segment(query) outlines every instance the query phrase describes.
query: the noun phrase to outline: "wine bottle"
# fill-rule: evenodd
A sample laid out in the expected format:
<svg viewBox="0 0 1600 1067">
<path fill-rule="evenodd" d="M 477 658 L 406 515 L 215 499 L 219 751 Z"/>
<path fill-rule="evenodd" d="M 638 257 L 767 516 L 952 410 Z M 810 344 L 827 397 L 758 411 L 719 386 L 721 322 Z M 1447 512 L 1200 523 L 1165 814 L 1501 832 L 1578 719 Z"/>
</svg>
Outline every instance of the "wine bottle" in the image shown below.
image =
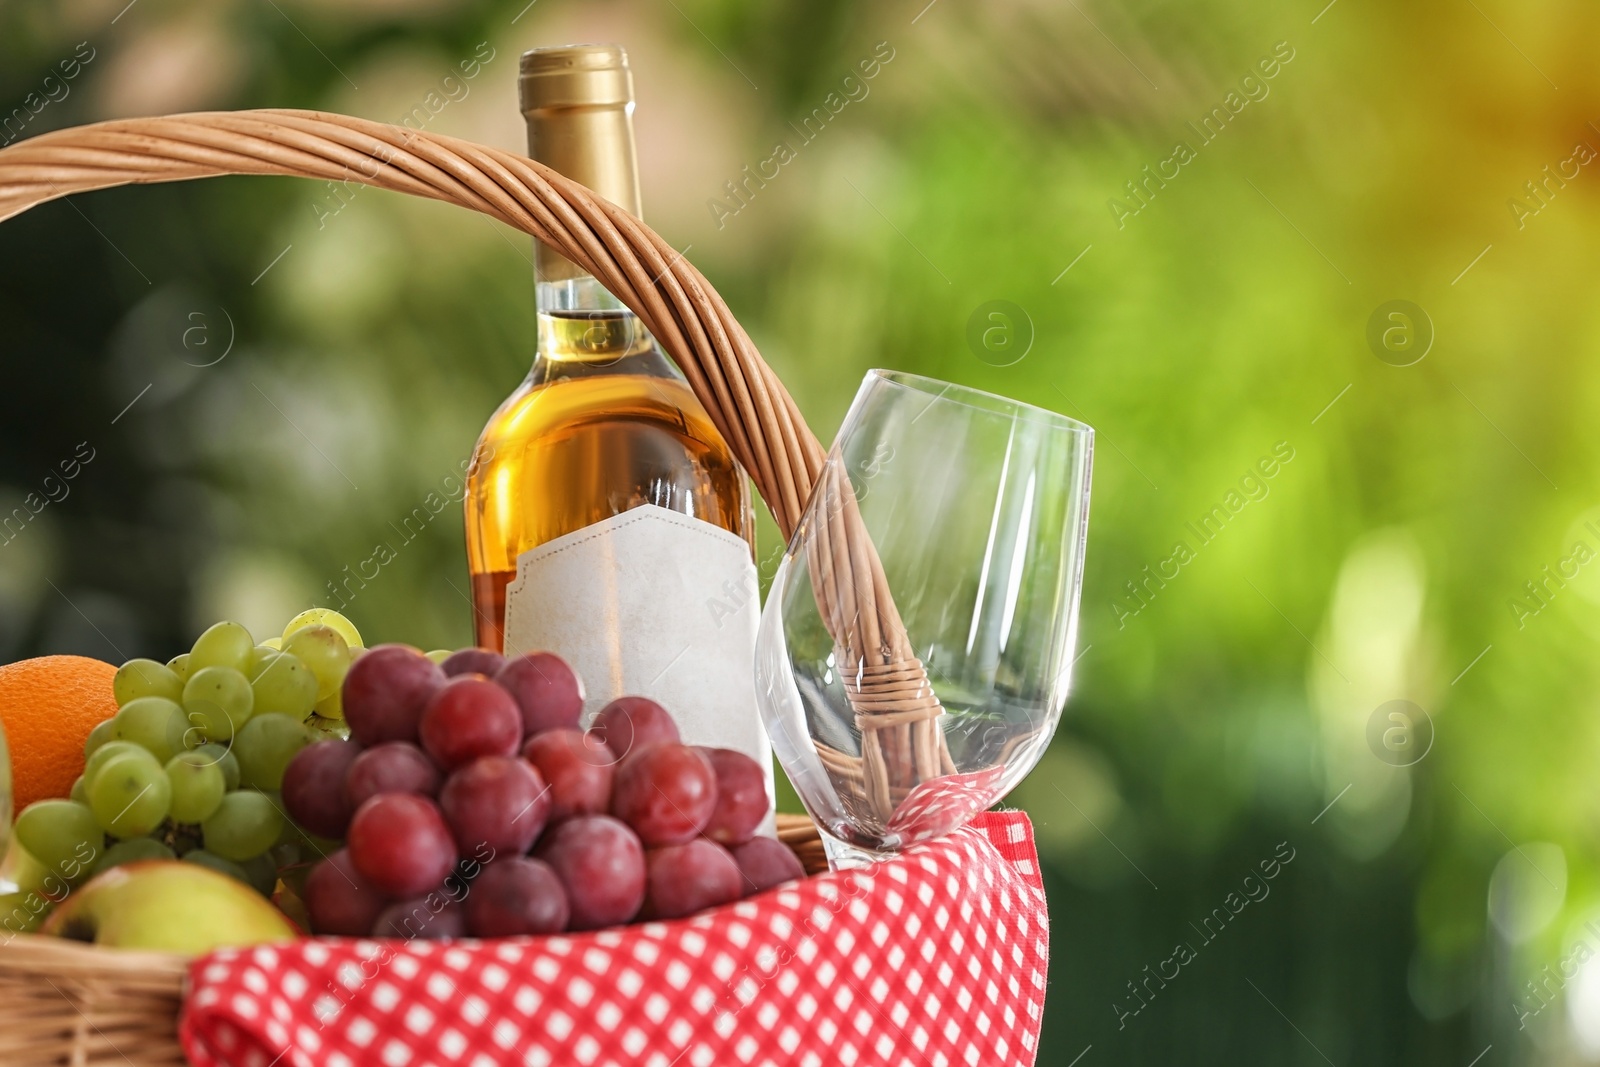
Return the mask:
<svg viewBox="0 0 1600 1067">
<path fill-rule="evenodd" d="M 570 661 L 586 685 L 586 714 L 621 695 L 651 696 L 674 714 L 687 743 L 738 748 L 770 768 L 769 751 L 754 699 L 753 654 L 759 608 L 748 480 L 701 404 L 638 318 L 592 277 L 551 247 L 536 242 L 537 351 L 528 377 L 496 411 L 481 435 L 468 476 L 466 527 L 478 645 L 515 654 L 551 650 Z M 535 49 L 521 57 L 520 92 L 531 156 L 637 216 L 641 202 L 632 124 L 633 84 L 625 52 L 617 45 Z"/>
</svg>

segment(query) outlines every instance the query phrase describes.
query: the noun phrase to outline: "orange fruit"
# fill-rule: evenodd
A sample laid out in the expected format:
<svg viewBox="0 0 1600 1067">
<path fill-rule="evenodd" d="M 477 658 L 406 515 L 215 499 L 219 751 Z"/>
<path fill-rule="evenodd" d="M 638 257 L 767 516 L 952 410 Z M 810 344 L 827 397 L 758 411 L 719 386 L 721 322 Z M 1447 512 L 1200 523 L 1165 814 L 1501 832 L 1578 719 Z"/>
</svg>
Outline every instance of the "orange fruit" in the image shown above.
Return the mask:
<svg viewBox="0 0 1600 1067">
<path fill-rule="evenodd" d="M 14 807 L 17 813 L 36 800 L 66 796 L 85 766 L 84 745 L 92 728 L 118 711 L 111 684 L 117 668 L 103 661 L 72 655 L 51 655 L 21 661 L 0 667 L 0 714 L 11 755 Z"/>
</svg>

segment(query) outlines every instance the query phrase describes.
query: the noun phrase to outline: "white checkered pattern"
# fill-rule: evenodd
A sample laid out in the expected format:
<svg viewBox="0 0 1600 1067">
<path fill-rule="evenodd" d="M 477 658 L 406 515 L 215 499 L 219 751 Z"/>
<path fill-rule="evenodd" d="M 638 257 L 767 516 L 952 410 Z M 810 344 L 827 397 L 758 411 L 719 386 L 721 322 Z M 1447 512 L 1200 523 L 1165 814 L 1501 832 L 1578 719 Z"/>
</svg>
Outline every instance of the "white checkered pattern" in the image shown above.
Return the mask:
<svg viewBox="0 0 1600 1067">
<path fill-rule="evenodd" d="M 980 815 L 970 826 L 864 870 L 821 875 L 690 919 L 575 935 L 450 943 L 327 939 L 215 953 L 194 963 L 180 1034 L 194 1067 L 530 1067 L 576 1063 L 584 1067 L 750 1065 L 754 1067 L 943 1067 L 1033 1064 L 1041 1020 L 1048 952 L 1048 920 L 1029 823 L 1020 811 Z"/>
</svg>

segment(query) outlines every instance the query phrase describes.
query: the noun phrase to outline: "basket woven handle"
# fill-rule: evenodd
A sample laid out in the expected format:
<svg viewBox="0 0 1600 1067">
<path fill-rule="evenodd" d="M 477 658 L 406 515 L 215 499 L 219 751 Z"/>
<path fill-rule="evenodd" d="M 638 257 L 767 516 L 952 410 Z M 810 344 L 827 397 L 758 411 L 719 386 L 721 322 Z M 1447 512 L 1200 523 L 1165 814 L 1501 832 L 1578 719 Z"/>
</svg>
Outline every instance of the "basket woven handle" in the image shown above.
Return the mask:
<svg viewBox="0 0 1600 1067">
<path fill-rule="evenodd" d="M 562 175 L 520 155 L 429 132 L 322 112 L 274 109 L 117 120 L 51 132 L 0 149 L 0 222 L 43 202 L 87 190 L 235 174 L 281 175 L 356 182 L 471 208 L 540 239 L 588 271 L 636 314 L 676 362 L 717 428 L 752 478 L 787 540 L 792 536 L 824 466 L 825 453 L 787 392 L 715 290 L 688 261 L 641 221 Z M 862 733 L 862 757 L 834 752 L 832 764 L 844 763 L 835 783 L 856 794 L 860 815 L 884 825 L 898 802 L 920 781 L 953 770 L 935 719 L 942 710 L 908 641 L 847 481 L 841 483 L 846 507 L 828 517 L 822 541 L 830 546 L 814 588 L 825 621 L 855 670 L 848 690 Z"/>
<path fill-rule="evenodd" d="M 793 532 L 823 463 L 824 450 L 805 424 L 788 392 L 763 360 L 722 299 L 691 264 L 642 222 L 571 180 L 525 157 L 441 135 L 334 114 L 292 110 L 259 110 L 117 120 L 48 133 L 0 150 L 0 220 L 71 193 L 117 186 L 237 174 L 283 175 L 360 183 L 451 203 L 484 213 L 559 249 L 635 311 L 680 367 L 719 431 L 750 474 L 786 538 Z"/>
</svg>

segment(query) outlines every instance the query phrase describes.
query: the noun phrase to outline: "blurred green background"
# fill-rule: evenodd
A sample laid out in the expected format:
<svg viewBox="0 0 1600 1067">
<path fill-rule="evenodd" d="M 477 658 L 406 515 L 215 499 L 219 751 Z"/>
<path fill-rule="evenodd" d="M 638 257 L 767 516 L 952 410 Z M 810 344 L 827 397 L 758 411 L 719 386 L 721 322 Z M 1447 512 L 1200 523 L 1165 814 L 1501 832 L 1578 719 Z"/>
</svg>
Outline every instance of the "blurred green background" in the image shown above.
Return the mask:
<svg viewBox="0 0 1600 1067">
<path fill-rule="evenodd" d="M 997 391 L 1084 419 L 1100 432 L 1076 689 L 1047 758 L 1011 799 L 1034 817 L 1050 893 L 1054 950 L 1041 1064 L 1563 1064 L 1600 1063 L 1600 744 L 1595 645 L 1600 636 L 1599 311 L 1593 279 L 1600 250 L 1600 87 L 1593 2 L 1334 0 L 795 2 L 568 0 L 77 0 L 0 4 L 0 140 L 101 118 L 215 108 L 309 106 L 394 122 L 422 107 L 428 129 L 521 150 L 515 57 L 534 45 L 614 39 L 634 58 L 646 217 L 718 286 L 826 442 L 868 367 L 893 366 Z M 82 443 L 93 453 L 67 492 L 0 545 L 0 659 L 50 652 L 168 658 L 222 616 L 270 632 L 326 589 L 447 477 L 531 361 L 534 332 L 529 241 L 480 217 L 393 194 L 283 179 L 225 179 L 82 195 L 0 225 L 0 513 L 8 513 Z M 452 511 L 383 570 L 348 609 L 369 640 L 460 646 L 471 634 L 461 526 Z M 834 92 L 855 96 L 744 206 L 724 190 Z M 1019 306 L 994 350 L 968 344 L 969 319 L 994 299 Z M 1196 950 L 1176 979 L 1150 982 L 1181 941 Z M 852 91 L 843 79 L 884 47 L 893 57 Z M 1220 505 L 1227 522 L 1207 539 L 1190 528 Z M 1199 928 L 1217 907 L 1238 913 L 1211 939 Z M 764 575 L 782 546 L 763 515 Z M 1245 879 L 1288 854 L 1270 883 Z"/>
</svg>

